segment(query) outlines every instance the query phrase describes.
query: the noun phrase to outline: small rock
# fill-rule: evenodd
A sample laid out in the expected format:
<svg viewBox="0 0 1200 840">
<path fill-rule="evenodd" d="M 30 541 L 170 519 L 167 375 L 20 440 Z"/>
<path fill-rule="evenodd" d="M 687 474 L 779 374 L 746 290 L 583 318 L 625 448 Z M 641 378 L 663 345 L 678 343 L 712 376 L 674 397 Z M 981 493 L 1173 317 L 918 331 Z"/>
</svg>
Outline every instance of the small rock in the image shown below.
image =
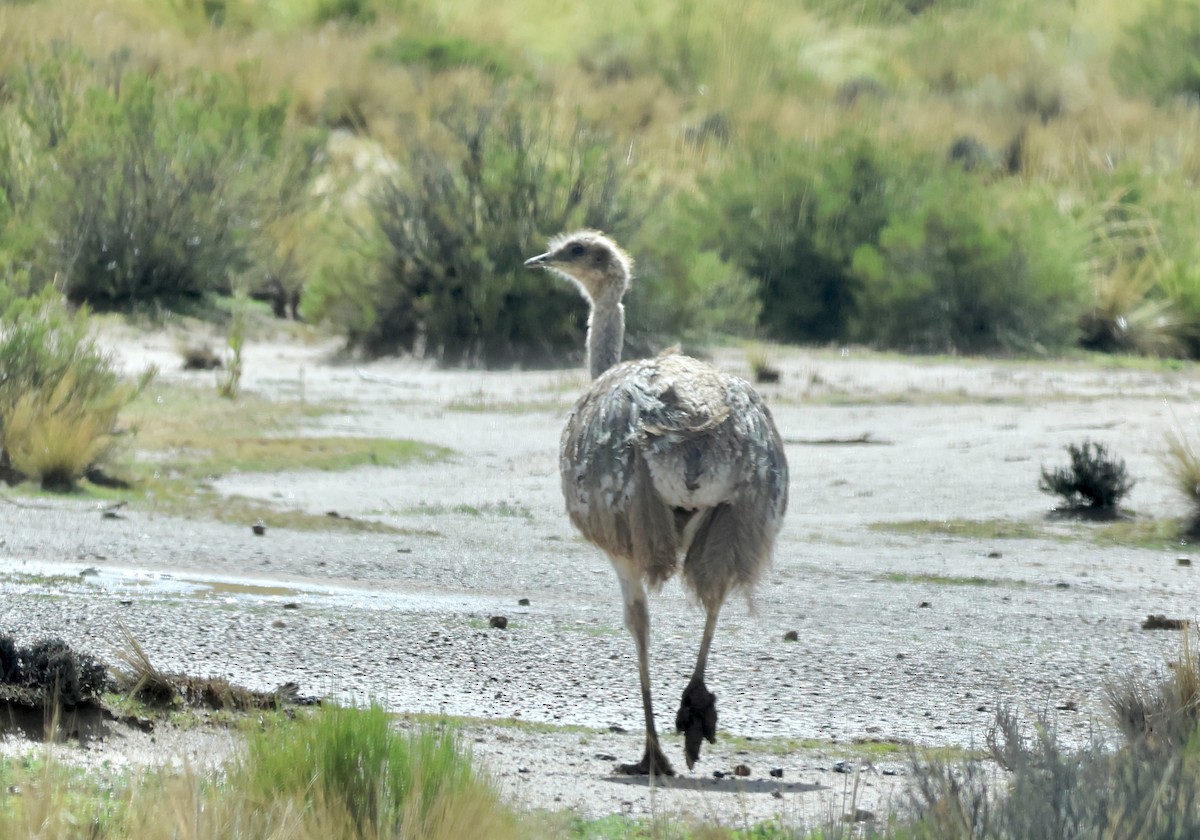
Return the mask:
<svg viewBox="0 0 1200 840">
<path fill-rule="evenodd" d="M 1187 567 L 1191 566 L 1192 562 L 1190 557 L 1180 557 L 1176 559 L 1177 566 Z"/>
<path fill-rule="evenodd" d="M 528 768 L 524 767 L 519 767 L 516 771 L 520 774 L 526 774 L 530 772 Z"/>
<path fill-rule="evenodd" d="M 919 603 L 918 607 L 921 608 L 930 608 L 932 604 L 928 601 L 923 601 Z"/>
<path fill-rule="evenodd" d="M 623 727 L 615 724 L 608 727 L 608 732 L 616 734 L 627 734 L 627 730 Z"/>
<path fill-rule="evenodd" d="M 1078 711 L 1078 707 L 1075 701 L 1071 700 L 1067 700 L 1056 707 L 1058 711 L 1072 711 L 1070 712 Z"/>
<path fill-rule="evenodd" d="M 726 774 L 724 771 L 718 770 L 714 770 L 712 774 L 715 779 L 721 779 L 725 778 Z"/>
<path fill-rule="evenodd" d="M 256 523 L 251 526 L 253 533 L 257 536 L 262 536 L 265 534 L 266 528 L 265 524 L 260 521 Z"/>
<path fill-rule="evenodd" d="M 875 816 L 873 812 L 864 809 L 856 808 L 852 814 L 848 813 L 843 817 L 844 821 L 849 822 L 865 822 L 874 820 Z"/>
<path fill-rule="evenodd" d="M 782 799 L 783 795 L 780 790 L 776 789 L 771 792 L 772 797 L 778 799 Z"/>
<path fill-rule="evenodd" d="M 798 641 L 798 632 L 795 630 L 788 630 L 783 635 L 783 640 L 786 642 L 794 642 Z"/>
<path fill-rule="evenodd" d="M 899 776 L 903 775 L 903 771 L 899 769 L 893 768 L 886 768 L 881 771 L 884 776 Z"/>
<path fill-rule="evenodd" d="M 617 760 L 615 756 L 609 754 L 603 753 L 598 753 L 593 756 L 597 760 L 608 762 L 612 762 Z"/>
<path fill-rule="evenodd" d="M 769 771 L 769 776 L 776 778 L 783 778 L 784 772 L 782 768 L 774 768 Z"/>
<path fill-rule="evenodd" d="M 496 629 L 507 629 L 508 621 L 506 617 L 502 615 L 494 615 L 489 618 L 489 627 Z"/>
<path fill-rule="evenodd" d="M 287 624 L 283 619 L 277 619 L 272 622 L 271 627 L 278 629 L 286 628 Z"/>
<path fill-rule="evenodd" d="M 296 610 L 300 609 L 299 603 L 295 602 L 285 602 L 282 607 L 285 610 Z"/>
<path fill-rule="evenodd" d="M 522 598 L 518 600 L 518 606 L 530 606 L 530 598 Z"/>
<path fill-rule="evenodd" d="M 751 775 L 751 770 L 747 764 L 738 764 L 733 769 L 733 775 L 740 777 L 747 777 Z"/>
<path fill-rule="evenodd" d="M 988 559 L 999 559 L 1003 557 L 1002 552 L 998 551 L 992 551 L 987 554 Z"/>
<path fill-rule="evenodd" d="M 1070 588 L 1070 584 L 1066 582 L 1057 582 L 1054 586 L 1058 589 L 1064 590 Z"/>
<path fill-rule="evenodd" d="M 850 774 L 854 771 L 853 763 L 843 760 L 835 763 L 832 768 L 832 772 L 844 774 Z"/>
<path fill-rule="evenodd" d="M 410 548 L 397 548 L 396 551 L 401 554 L 411 554 L 413 550 Z M 324 565 L 323 563 L 320 565 Z"/>
</svg>

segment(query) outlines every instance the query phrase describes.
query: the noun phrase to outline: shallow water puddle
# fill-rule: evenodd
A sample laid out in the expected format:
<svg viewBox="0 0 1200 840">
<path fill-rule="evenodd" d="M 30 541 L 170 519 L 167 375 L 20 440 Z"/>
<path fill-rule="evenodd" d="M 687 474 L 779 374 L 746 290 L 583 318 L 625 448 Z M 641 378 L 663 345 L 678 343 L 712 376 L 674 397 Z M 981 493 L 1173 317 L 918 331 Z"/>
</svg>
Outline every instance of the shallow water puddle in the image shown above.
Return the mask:
<svg viewBox="0 0 1200 840">
<path fill-rule="evenodd" d="M 284 582 L 275 580 L 214 576 L 197 573 L 171 574 L 132 568 L 84 566 L 79 564 L 44 562 L 12 562 L 0 557 L 0 593 L 7 591 L 50 596 L 88 595 L 93 598 L 98 590 L 116 599 L 149 598 L 211 601 L 229 604 L 301 603 L 308 607 L 332 607 L 370 611 L 426 612 L 456 612 L 484 609 L 496 606 L 494 598 L 453 593 L 389 591 L 385 589 L 362 590 L 347 586 Z"/>
</svg>

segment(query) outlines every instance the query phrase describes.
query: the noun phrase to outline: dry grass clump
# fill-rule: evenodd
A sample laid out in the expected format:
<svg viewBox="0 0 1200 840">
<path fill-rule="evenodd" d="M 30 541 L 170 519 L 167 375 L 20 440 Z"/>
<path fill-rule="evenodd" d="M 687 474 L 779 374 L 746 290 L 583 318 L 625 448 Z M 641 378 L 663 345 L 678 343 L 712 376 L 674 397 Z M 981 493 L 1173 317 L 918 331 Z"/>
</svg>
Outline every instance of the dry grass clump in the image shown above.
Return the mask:
<svg viewBox="0 0 1200 840">
<path fill-rule="evenodd" d="M 1166 448 L 1161 458 L 1163 466 L 1182 497 L 1189 506 L 1189 520 L 1186 530 L 1193 535 L 1200 530 L 1200 456 L 1192 446 L 1190 441 L 1182 431 L 1171 431 L 1166 434 Z"/>
<path fill-rule="evenodd" d="M 0 442 L 13 468 L 27 477 L 39 481 L 44 490 L 69 492 L 87 470 L 106 459 L 118 444 L 117 419 L 120 412 L 136 392 L 136 384 L 115 389 L 100 399 L 90 398 L 79 389 L 77 375 L 69 369 L 53 388 L 25 393 L 17 399 L 0 432 Z"/>
</svg>

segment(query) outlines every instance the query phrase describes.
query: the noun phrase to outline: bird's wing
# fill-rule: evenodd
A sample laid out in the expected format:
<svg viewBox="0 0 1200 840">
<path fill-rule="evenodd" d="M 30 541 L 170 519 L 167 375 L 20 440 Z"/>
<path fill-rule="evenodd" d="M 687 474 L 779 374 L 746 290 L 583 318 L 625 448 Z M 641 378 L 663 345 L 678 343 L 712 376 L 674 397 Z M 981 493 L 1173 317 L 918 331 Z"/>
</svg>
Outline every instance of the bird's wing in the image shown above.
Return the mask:
<svg viewBox="0 0 1200 840">
<path fill-rule="evenodd" d="M 560 452 L 560 473 L 566 506 L 571 519 L 584 536 L 616 558 L 641 559 L 640 567 L 652 585 L 668 578 L 677 561 L 677 536 L 671 509 L 656 493 L 641 447 L 645 398 L 643 387 L 645 362 L 631 362 L 616 366 L 597 379 L 576 404 L 563 431 Z"/>
</svg>

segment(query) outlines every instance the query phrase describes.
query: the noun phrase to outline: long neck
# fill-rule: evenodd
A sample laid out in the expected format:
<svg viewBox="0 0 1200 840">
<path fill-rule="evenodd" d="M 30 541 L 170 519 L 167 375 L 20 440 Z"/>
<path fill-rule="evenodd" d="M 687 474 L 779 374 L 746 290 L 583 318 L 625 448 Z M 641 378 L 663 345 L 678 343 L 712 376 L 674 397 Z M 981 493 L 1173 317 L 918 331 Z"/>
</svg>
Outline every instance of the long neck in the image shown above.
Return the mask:
<svg viewBox="0 0 1200 840">
<path fill-rule="evenodd" d="M 588 365 L 591 378 L 595 379 L 620 361 L 624 335 L 624 308 L 619 298 L 597 301 L 593 304 L 588 324 L 587 347 Z"/>
</svg>

